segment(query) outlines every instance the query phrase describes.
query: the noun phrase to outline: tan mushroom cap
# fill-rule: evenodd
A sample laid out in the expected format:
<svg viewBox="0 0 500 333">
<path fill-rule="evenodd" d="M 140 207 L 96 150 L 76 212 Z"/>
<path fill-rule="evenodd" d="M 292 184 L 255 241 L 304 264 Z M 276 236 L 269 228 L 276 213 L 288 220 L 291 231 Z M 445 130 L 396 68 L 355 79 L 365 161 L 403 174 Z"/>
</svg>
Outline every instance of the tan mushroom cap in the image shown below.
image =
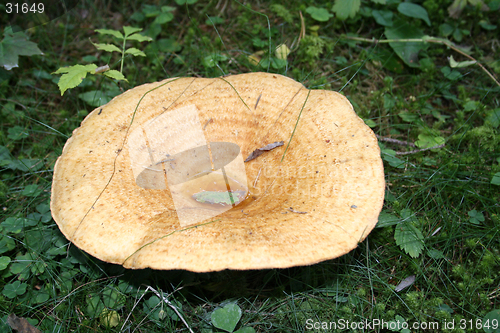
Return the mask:
<svg viewBox="0 0 500 333">
<path fill-rule="evenodd" d="M 283 268 L 311 264 L 338 257 L 354 249 L 376 225 L 383 203 L 385 185 L 382 160 L 375 135 L 356 114 L 348 100 L 336 92 L 321 90 L 308 90 L 302 84 L 283 76 L 265 73 L 252 73 L 212 79 L 196 78 L 169 79 L 131 89 L 89 114 L 67 142 L 54 168 L 51 202 L 52 215 L 64 235 L 78 247 L 101 260 L 122 265 L 127 268 L 182 269 L 199 272 L 233 269 Z M 170 190 L 138 186 L 131 164 L 130 137 L 156 118 L 183 108 L 197 111 L 202 132 L 208 142 L 230 142 L 239 146 L 244 160 L 254 150 L 278 141 L 284 141 L 284 145 L 266 152 L 257 158 L 244 164 L 248 193 L 243 202 L 211 219 L 187 226 L 181 226 Z M 173 137 L 184 135 L 180 129 Z"/>
</svg>

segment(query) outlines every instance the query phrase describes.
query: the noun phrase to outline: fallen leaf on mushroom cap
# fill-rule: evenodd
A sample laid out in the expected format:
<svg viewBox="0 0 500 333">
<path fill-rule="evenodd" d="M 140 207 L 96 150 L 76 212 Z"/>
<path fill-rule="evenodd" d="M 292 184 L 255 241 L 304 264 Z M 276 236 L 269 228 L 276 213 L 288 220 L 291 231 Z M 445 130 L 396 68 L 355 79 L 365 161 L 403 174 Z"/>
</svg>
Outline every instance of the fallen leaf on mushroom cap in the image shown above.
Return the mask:
<svg viewBox="0 0 500 333">
<path fill-rule="evenodd" d="M 275 142 L 267 145 L 261 148 L 259 148 L 255 150 L 246 158 L 244 162 L 248 162 L 256 158 L 261 155 L 266 151 L 268 151 L 280 146 L 282 146 L 284 145 L 284 141 L 278 141 L 280 142 Z"/>
<path fill-rule="evenodd" d="M 131 89 L 89 114 L 67 142 L 54 168 L 51 202 L 52 214 L 63 234 L 78 247 L 104 261 L 120 264 L 127 268 L 183 269 L 200 272 L 228 269 L 249 269 L 280 268 L 311 264 L 340 256 L 354 249 L 376 225 L 383 202 L 385 182 L 380 152 L 375 135 L 355 113 L 348 100 L 336 92 L 306 89 L 302 84 L 283 76 L 265 73 L 252 73 L 212 79 L 188 78 L 169 79 Z M 244 190 L 246 195 L 235 207 L 196 202 L 191 195 L 204 191 L 222 191 Z M 214 217 L 188 225 L 181 225 L 185 207 L 176 210 L 176 195 L 184 194 L 186 202 L 203 205 L 205 211 L 214 213 Z M 223 188 L 213 189 L 207 182 L 206 187 L 177 192 L 176 186 L 185 186 L 184 179 L 199 181 L 213 175 L 225 180 Z M 243 164 L 242 156 L 247 156 L 256 148 L 275 141 L 290 142 L 283 159 L 285 148 L 266 151 L 266 158 L 258 158 Z M 193 129 L 185 130 L 185 121 L 176 123 L 171 119 L 187 119 L 193 123 Z M 186 156 L 195 156 L 199 163 L 187 163 Z M 237 161 L 242 173 L 232 167 L 231 161 Z M 137 161 L 141 153 L 149 163 Z M 161 123 L 164 116 L 171 116 L 170 120 Z"/>
</svg>

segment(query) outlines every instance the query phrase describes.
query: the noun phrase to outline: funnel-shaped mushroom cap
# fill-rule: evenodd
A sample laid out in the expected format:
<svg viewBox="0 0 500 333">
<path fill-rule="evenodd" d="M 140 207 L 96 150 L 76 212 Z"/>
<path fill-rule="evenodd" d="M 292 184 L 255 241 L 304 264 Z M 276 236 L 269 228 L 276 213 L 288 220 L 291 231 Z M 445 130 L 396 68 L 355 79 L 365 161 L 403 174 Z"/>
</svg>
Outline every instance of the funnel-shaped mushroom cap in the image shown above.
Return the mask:
<svg viewBox="0 0 500 333">
<path fill-rule="evenodd" d="M 306 89 L 303 85 L 284 76 L 262 73 L 254 73 L 212 79 L 180 78 L 140 86 L 126 92 L 89 114 L 67 142 L 54 168 L 51 203 L 52 214 L 63 234 L 78 247 L 104 261 L 120 264 L 128 268 L 183 269 L 200 272 L 233 269 L 281 268 L 311 264 L 338 257 L 356 248 L 375 226 L 382 207 L 385 187 L 382 160 L 375 135 L 355 113 L 348 100 L 336 92 Z M 265 146 L 262 155 L 244 163 L 251 153 Z"/>
</svg>

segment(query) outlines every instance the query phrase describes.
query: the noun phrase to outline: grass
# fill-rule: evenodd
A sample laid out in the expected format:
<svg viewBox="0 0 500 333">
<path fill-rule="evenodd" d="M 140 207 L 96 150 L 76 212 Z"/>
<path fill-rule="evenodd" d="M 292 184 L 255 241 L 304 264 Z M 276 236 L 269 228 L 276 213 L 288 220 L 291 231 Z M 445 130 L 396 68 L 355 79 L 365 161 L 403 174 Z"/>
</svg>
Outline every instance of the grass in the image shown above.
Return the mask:
<svg viewBox="0 0 500 333">
<path fill-rule="evenodd" d="M 385 27 L 374 18 L 373 10 L 386 11 L 406 20 L 429 36 L 444 38 L 460 46 L 471 46 L 470 54 L 496 77 L 500 71 L 497 30 L 491 28 L 498 10 L 483 11 L 469 4 L 455 19 L 446 10 L 452 1 L 426 1 L 418 3 L 427 11 L 431 26 L 421 19 L 404 17 L 398 10 L 398 1 L 390 1 L 386 7 L 365 1 L 353 18 L 318 20 L 309 13 L 312 6 L 332 12 L 331 6 L 321 1 L 289 2 L 283 8 L 271 2 L 253 3 L 250 10 L 237 1 L 201 2 L 164 9 L 138 0 L 123 3 L 82 1 L 71 13 L 27 32 L 30 41 L 35 42 L 45 55 L 20 56 L 19 67 L 8 71 L 0 68 L 0 232 L 0 331 L 10 332 L 6 317 L 13 312 L 45 332 L 157 332 L 174 331 L 215 332 L 214 313 L 236 320 L 238 329 L 272 332 L 322 331 L 322 323 L 359 322 L 365 321 L 440 323 L 429 332 L 495 332 L 492 327 L 483 329 L 478 326 L 486 318 L 500 319 L 500 223 L 498 178 L 500 170 L 500 88 L 479 65 L 451 68 L 448 56 L 460 61 L 471 60 L 439 43 L 419 48 L 420 67 L 412 67 L 398 58 L 398 51 L 385 43 L 375 44 L 367 40 L 384 39 Z M 172 77 L 192 76 L 211 77 L 264 70 L 288 76 L 310 88 L 340 91 L 350 99 L 358 113 L 380 138 L 387 185 L 385 203 L 378 227 L 353 251 L 337 259 L 310 266 L 277 270 L 227 271 L 201 274 L 182 271 L 129 270 L 94 259 L 70 244 L 59 231 L 48 210 L 53 166 L 70 134 L 94 107 L 115 95 L 140 84 Z M 109 43 L 112 37 L 96 35 L 94 29 L 121 29 L 127 25 L 139 27 L 154 40 L 150 43 L 129 43 L 145 52 L 146 57 L 125 57 L 122 70 L 129 82 L 117 83 L 101 76 L 89 75 L 80 85 L 61 95 L 56 84 L 60 76 L 50 75 L 60 67 L 93 63 L 119 69 L 122 65 L 118 56 L 98 51 L 90 42 Z M 284 42 L 292 51 L 285 62 L 274 54 L 274 49 Z M 352 328 L 323 331 L 390 332 L 382 327 Z M 223 307 L 236 301 L 242 318 Z M 401 291 L 396 286 L 413 275 L 415 282 Z M 403 154 L 444 143 L 444 147 Z M 498 6 L 498 1 L 489 1 L 490 7 Z M 256 65 L 251 58 L 263 60 Z"/>
</svg>

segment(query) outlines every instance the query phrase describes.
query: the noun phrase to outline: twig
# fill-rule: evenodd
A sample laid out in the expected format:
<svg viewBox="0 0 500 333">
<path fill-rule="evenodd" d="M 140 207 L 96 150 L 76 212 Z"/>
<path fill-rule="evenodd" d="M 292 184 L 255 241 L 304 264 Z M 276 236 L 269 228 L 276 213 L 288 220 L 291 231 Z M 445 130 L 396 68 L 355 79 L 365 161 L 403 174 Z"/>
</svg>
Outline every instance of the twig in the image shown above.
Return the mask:
<svg viewBox="0 0 500 333">
<path fill-rule="evenodd" d="M 383 137 L 378 135 L 376 135 L 379 140 L 382 141 L 393 143 L 401 145 L 412 146 L 410 147 L 415 147 L 417 146 L 413 143 L 406 141 L 390 138 Z"/>
<path fill-rule="evenodd" d="M 363 42 L 378 43 L 394 43 L 398 42 L 405 43 L 420 43 L 425 42 L 441 44 L 446 46 L 461 54 L 471 60 L 475 61 L 475 63 L 500 87 L 500 82 L 494 77 L 492 73 L 487 70 L 481 63 L 471 56 L 466 53 L 456 46 L 451 42 L 447 40 L 442 39 L 429 36 L 424 36 L 423 38 L 407 39 L 392 39 L 380 40 L 373 38 L 372 39 L 357 37 L 347 36 L 343 36 L 344 38 Z"/>
<path fill-rule="evenodd" d="M 396 152 L 396 155 L 405 155 L 412 154 L 416 153 L 433 149 L 443 148 L 445 145 L 446 144 L 442 144 L 432 147 L 428 148 L 418 149 L 407 152 Z"/>
</svg>

